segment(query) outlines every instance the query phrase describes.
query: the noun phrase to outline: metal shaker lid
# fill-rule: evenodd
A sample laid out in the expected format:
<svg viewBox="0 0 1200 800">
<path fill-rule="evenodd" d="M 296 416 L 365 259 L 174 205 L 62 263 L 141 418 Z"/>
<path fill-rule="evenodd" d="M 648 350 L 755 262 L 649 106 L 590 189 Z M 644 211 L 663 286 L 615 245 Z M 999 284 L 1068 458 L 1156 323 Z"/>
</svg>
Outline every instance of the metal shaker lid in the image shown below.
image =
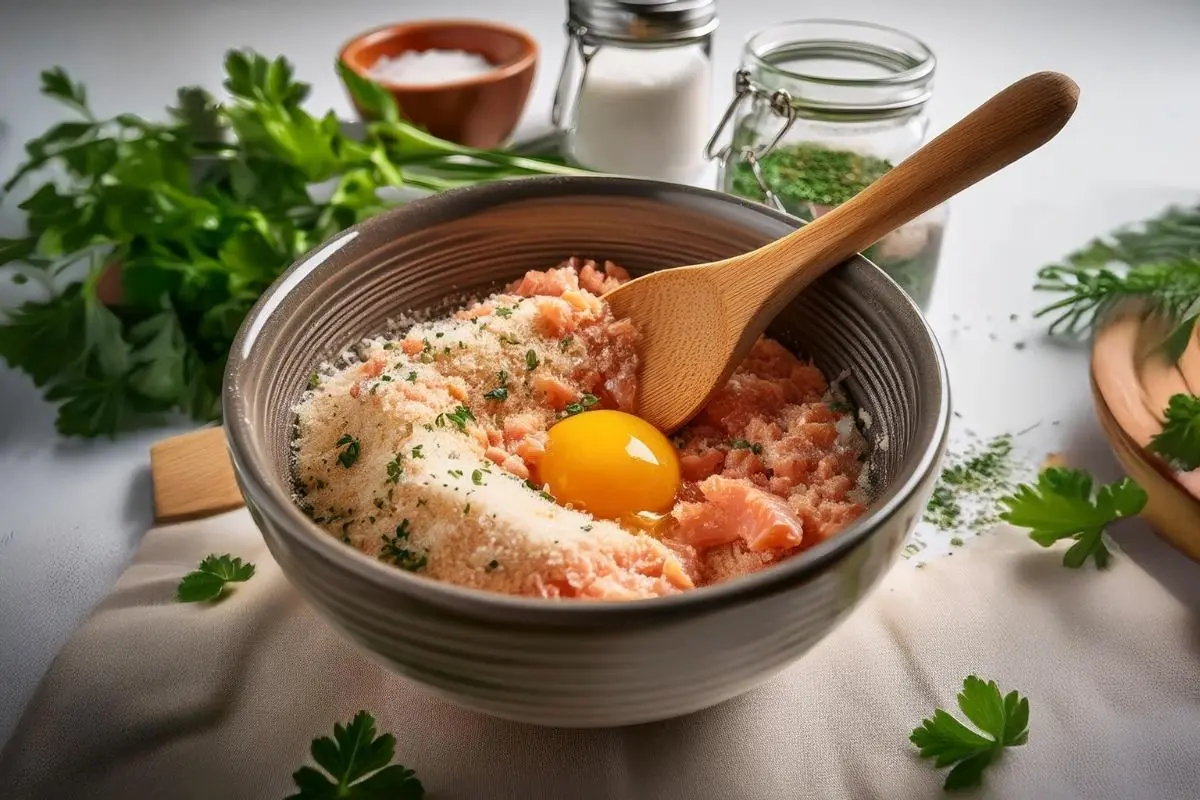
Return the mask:
<svg viewBox="0 0 1200 800">
<path fill-rule="evenodd" d="M 658 43 L 683 42 L 703 37 L 715 30 L 718 24 L 716 0 L 568 0 L 568 23 L 577 28 L 581 38 L 597 43 L 610 42 L 651 45 Z"/>
</svg>

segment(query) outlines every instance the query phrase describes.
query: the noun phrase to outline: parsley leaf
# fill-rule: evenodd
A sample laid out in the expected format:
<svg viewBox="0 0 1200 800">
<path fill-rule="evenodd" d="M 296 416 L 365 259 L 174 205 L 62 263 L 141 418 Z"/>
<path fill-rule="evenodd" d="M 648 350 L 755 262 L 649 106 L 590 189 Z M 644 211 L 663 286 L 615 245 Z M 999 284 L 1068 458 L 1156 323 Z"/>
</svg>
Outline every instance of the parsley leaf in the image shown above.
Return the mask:
<svg viewBox="0 0 1200 800">
<path fill-rule="evenodd" d="M 731 449 L 739 449 L 750 450 L 755 455 L 760 455 L 763 451 L 762 445 L 758 443 L 752 443 L 744 439 L 736 439 L 730 442 Z"/>
<path fill-rule="evenodd" d="M 344 448 L 339 454 L 336 461 L 344 468 L 350 468 L 359 459 L 361 448 L 360 440 L 348 434 L 345 434 L 337 440 L 336 446 Z"/>
<path fill-rule="evenodd" d="M 255 565 L 228 554 L 219 556 L 212 554 L 203 559 L 196 570 L 185 575 L 177 587 L 177 601 L 182 602 L 216 601 L 220 599 L 226 594 L 226 584 L 232 582 L 245 582 L 255 574 Z"/>
<path fill-rule="evenodd" d="M 1148 501 L 1146 492 L 1129 478 L 1099 488 L 1094 497 L 1092 477 L 1086 471 L 1052 466 L 1040 472 L 1035 486 L 1020 484 L 1014 494 L 999 499 L 999 503 L 1006 509 L 999 517 L 1016 526 L 1030 529 L 1030 538 L 1045 548 L 1066 537 L 1076 541 L 1063 556 L 1063 566 L 1078 568 L 1084 565 L 1090 556 L 1101 570 L 1109 565 L 1111 555 L 1103 540 L 1104 531 L 1111 522 L 1140 513 Z"/>
<path fill-rule="evenodd" d="M 534 350 L 530 349 L 525 354 L 525 359 L 526 369 L 530 371 L 536 369 L 539 364 L 538 354 Z"/>
<path fill-rule="evenodd" d="M 424 789 L 413 770 L 393 762 L 395 755 L 395 738 L 390 734 L 377 735 L 375 718 L 365 711 L 359 711 L 348 725 L 335 724 L 333 738 L 321 737 L 313 740 L 310 751 L 313 761 L 327 773 L 306 765 L 293 773 L 293 779 L 299 791 L 287 800 L 333 800 L 340 797 L 349 800 L 419 800 L 424 797 Z"/>
<path fill-rule="evenodd" d="M 1166 459 L 1171 465 L 1183 471 L 1190 471 L 1200 468 L 1200 397 L 1186 394 L 1175 394 L 1170 399 L 1164 413 L 1165 418 L 1162 431 L 1153 437 L 1149 445 L 1149 449 Z"/>
<path fill-rule="evenodd" d="M 984 735 L 968 727 L 942 709 L 936 709 L 932 717 L 924 719 L 921 725 L 911 732 L 910 741 L 917 746 L 921 758 L 933 758 L 936 768 L 952 766 L 944 784 L 944 789 L 950 791 L 974 787 L 982 784 L 982 773 L 1005 748 L 1024 745 L 1028 742 L 1029 701 L 1014 691 L 1003 697 L 995 681 L 986 682 L 971 674 L 967 677 L 957 699 L 960 710 Z"/>
</svg>

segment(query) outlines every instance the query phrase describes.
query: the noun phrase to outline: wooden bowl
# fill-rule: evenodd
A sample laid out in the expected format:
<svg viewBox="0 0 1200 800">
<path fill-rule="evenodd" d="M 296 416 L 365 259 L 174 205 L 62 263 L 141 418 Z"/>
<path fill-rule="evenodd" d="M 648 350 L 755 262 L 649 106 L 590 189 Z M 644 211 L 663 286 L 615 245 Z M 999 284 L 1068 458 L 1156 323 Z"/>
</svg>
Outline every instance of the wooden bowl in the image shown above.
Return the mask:
<svg viewBox="0 0 1200 800">
<path fill-rule="evenodd" d="M 1179 392 L 1200 393 L 1200 339 L 1194 334 L 1183 357 L 1176 364 L 1165 357 L 1158 346 L 1168 329 L 1164 323 L 1131 307 L 1116 314 L 1096 335 L 1092 350 L 1091 383 L 1096 410 L 1102 428 L 1115 454 L 1131 477 L 1144 488 L 1150 497 L 1143 515 L 1158 532 L 1194 560 L 1200 560 L 1200 470 L 1182 474 L 1146 448 L 1153 436 L 1162 430 L 1161 415 L 1170 396 Z"/>
<path fill-rule="evenodd" d="M 528 34 L 516 28 L 488 21 L 460 20 L 434 20 L 396 24 L 375 29 L 353 39 L 342 48 L 339 58 L 357 74 L 375 81 L 387 89 L 396 100 L 404 117 L 438 137 L 461 144 L 486 149 L 497 147 L 511 135 L 522 114 L 532 86 L 538 54 L 537 44 Z M 381 57 L 395 58 L 404 52 L 431 50 L 462 50 L 480 55 L 495 67 L 485 74 L 461 80 L 433 85 L 396 83 L 370 76 L 370 70 Z M 355 102 L 359 117 L 370 118 Z"/>
</svg>

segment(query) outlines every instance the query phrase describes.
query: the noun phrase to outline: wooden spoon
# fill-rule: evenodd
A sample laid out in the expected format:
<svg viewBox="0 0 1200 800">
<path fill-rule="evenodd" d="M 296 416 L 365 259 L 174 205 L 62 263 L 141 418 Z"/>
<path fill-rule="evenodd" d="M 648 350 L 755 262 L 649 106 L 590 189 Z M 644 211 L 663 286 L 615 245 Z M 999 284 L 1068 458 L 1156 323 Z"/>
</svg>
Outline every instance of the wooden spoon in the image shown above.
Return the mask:
<svg viewBox="0 0 1200 800">
<path fill-rule="evenodd" d="M 643 333 L 639 414 L 668 434 L 688 421 L 721 387 L 774 317 L 802 290 L 822 274 L 904 224 L 1046 143 L 1064 126 L 1076 108 L 1079 87 L 1068 77 L 1054 72 L 1040 72 L 1012 84 L 850 200 L 785 237 L 752 252 L 717 262 L 658 271 L 641 277 L 604 295 L 616 316 L 632 319 Z"/>
</svg>

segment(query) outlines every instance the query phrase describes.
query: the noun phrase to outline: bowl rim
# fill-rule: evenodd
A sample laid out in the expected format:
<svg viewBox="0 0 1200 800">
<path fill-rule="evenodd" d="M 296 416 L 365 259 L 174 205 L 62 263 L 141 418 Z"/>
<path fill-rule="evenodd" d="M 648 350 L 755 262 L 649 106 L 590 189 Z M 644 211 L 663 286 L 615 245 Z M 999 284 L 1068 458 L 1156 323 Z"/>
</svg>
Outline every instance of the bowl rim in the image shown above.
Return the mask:
<svg viewBox="0 0 1200 800">
<path fill-rule="evenodd" d="M 287 491 L 266 477 L 273 454 L 260 445 L 257 431 L 249 426 L 239 373 L 252 363 L 248 351 L 286 295 L 300 288 L 304 278 L 336 253 L 339 248 L 395 218 L 420 212 L 435 213 L 441 208 L 484 208 L 522 197 L 547 197 L 601 184 L 643 197 L 664 193 L 730 203 L 794 227 L 800 219 L 749 200 L 710 189 L 632 177 L 592 175 L 586 176 L 532 176 L 457 188 L 415 200 L 358 223 L 317 246 L 282 273 L 261 296 L 244 319 L 230 352 L 221 397 L 229 451 L 240 486 L 249 504 L 267 517 L 265 525 L 338 569 L 391 594 L 448 612 L 476 617 L 498 617 L 527 624 L 574 625 L 642 624 L 720 610 L 790 590 L 823 574 L 826 568 L 852 554 L 913 498 L 939 464 L 948 442 L 951 408 L 949 377 L 942 349 L 927 319 L 899 285 L 860 253 L 842 264 L 869 270 L 914 319 L 933 356 L 935 417 L 930 438 L 911 472 L 886 504 L 869 507 L 867 512 L 842 531 L 783 563 L 717 584 L 674 595 L 619 602 L 579 599 L 560 601 L 510 595 L 465 587 L 398 570 L 338 541 L 304 515 Z M 514 191 L 515 185 L 529 187 L 529 192 Z"/>
<path fill-rule="evenodd" d="M 526 31 L 508 24 L 487 20 L 464 18 L 439 18 L 381 25 L 358 34 L 346 41 L 338 51 L 338 60 L 364 79 L 370 80 L 390 91 L 400 91 L 410 94 L 432 94 L 448 91 L 459 91 L 494 84 L 521 74 L 534 66 L 539 56 L 539 47 L 535 39 Z M 490 30 L 507 34 L 521 43 L 524 53 L 510 64 L 499 66 L 479 75 L 449 82 L 432 84 L 410 84 L 397 82 L 372 76 L 349 54 L 365 45 L 371 40 L 385 40 L 393 37 L 400 32 L 460 27 Z"/>
</svg>

